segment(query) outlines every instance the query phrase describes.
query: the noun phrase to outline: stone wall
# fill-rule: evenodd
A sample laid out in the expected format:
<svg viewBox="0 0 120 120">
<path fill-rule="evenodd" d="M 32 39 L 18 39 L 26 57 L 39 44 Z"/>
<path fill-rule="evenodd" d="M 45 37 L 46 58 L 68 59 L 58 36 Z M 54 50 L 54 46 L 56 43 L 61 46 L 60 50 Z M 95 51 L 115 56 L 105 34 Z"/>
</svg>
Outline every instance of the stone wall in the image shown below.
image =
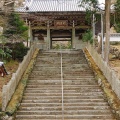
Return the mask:
<svg viewBox="0 0 120 120">
<path fill-rule="evenodd" d="M 82 39 L 80 39 L 77 37 L 76 36 L 73 44 L 73 48 L 77 49 L 81 49 L 85 48 L 86 44 L 86 42 L 83 42 Z"/>
<path fill-rule="evenodd" d="M 14 5 L 15 7 L 19 7 L 24 6 L 24 4 L 25 0 L 15 0 L 15 4 Z"/>
<path fill-rule="evenodd" d="M 113 90 L 115 92 L 119 99 L 120 99 L 120 83 L 119 76 L 117 76 L 117 75 L 113 69 L 109 67 L 105 61 L 104 62 L 100 54 L 98 54 L 96 50 L 89 44 L 87 44 L 87 47 L 86 47 L 89 52 L 96 63 L 101 70 L 108 81 L 110 83 Z"/>
<path fill-rule="evenodd" d="M 116 47 L 111 46 L 110 49 L 110 53 L 116 57 L 116 59 L 119 59 L 120 61 L 120 49 L 119 49 Z"/>
</svg>

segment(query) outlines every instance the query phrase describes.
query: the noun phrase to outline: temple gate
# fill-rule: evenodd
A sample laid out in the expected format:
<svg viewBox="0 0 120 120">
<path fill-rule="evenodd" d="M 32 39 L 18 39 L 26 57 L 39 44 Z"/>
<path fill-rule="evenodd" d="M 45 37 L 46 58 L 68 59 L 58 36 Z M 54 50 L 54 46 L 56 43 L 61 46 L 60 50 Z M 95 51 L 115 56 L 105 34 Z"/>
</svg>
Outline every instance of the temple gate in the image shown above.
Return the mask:
<svg viewBox="0 0 120 120">
<path fill-rule="evenodd" d="M 91 27 L 91 25 L 86 21 L 85 16 L 85 9 L 81 7 L 78 6 L 77 1 L 78 0 L 65 0 L 67 1 L 61 0 L 60 2 L 60 4 L 58 0 L 37 0 L 33 1 L 27 1 L 24 7 L 18 8 L 17 10 L 24 20 L 29 26 L 29 37 L 30 41 L 38 40 L 38 41 L 46 46 L 45 49 L 52 49 L 52 48 L 54 41 L 70 41 L 71 43 L 72 48 L 75 48 L 80 49 L 82 46 L 82 40 L 81 42 L 82 35 L 85 31 Z M 57 6 L 57 7 L 54 6 L 58 5 Z M 39 4 L 39 8 L 38 6 Z"/>
</svg>

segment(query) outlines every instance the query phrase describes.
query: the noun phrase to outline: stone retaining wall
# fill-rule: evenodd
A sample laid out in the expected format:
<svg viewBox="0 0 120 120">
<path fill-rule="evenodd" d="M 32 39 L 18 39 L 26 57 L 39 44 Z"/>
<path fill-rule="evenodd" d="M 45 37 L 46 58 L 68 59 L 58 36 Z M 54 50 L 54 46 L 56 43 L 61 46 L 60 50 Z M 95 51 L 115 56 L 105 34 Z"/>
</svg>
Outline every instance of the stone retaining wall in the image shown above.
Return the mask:
<svg viewBox="0 0 120 120">
<path fill-rule="evenodd" d="M 8 83 L 8 84 L 3 86 L 2 93 L 2 111 L 5 111 L 6 107 L 12 96 L 21 78 L 29 63 L 33 55 L 33 54 L 35 51 L 37 47 L 36 48 L 37 44 L 35 42 L 31 47 L 26 56 L 25 55 L 23 60 L 22 63 L 20 63 L 18 68 L 15 74 L 14 72 L 11 79 Z"/>
<path fill-rule="evenodd" d="M 105 61 L 104 62 L 100 54 L 98 54 L 96 50 L 89 44 L 87 44 L 87 47 L 86 47 L 89 52 L 96 63 L 101 70 L 108 81 L 110 83 L 113 90 L 115 92 L 119 99 L 120 99 L 120 82 L 119 77 L 112 68 L 109 67 Z"/>
<path fill-rule="evenodd" d="M 120 59 L 120 50 L 118 48 L 111 46 L 110 48 L 110 52 L 113 56 L 114 54 L 116 58 L 119 59 Z"/>
</svg>

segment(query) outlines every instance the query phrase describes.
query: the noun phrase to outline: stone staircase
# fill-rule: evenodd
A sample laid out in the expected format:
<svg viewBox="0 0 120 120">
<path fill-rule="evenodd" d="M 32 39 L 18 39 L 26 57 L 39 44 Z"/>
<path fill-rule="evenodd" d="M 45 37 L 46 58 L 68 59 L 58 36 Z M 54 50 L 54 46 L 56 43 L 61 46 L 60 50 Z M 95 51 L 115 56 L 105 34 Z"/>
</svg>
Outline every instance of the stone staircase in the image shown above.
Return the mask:
<svg viewBox="0 0 120 120">
<path fill-rule="evenodd" d="M 17 112 L 16 113 L 16 120 L 71 120 L 116 120 L 113 115 L 104 95 L 104 94 L 99 86 L 95 80 L 94 75 L 92 71 L 89 67 L 86 60 L 82 50 L 74 51 L 76 50 L 72 50 L 70 51 L 62 51 L 62 70 L 61 67 L 61 55 L 59 51 L 58 52 L 52 51 L 48 51 L 40 52 L 37 58 L 36 64 L 29 78 L 29 79 L 23 98 L 22 102 Z M 62 79 L 63 81 L 63 98 L 62 95 Z M 61 70 L 63 74 L 61 81 Z M 62 102 L 62 97 L 63 99 L 63 105 Z"/>
</svg>

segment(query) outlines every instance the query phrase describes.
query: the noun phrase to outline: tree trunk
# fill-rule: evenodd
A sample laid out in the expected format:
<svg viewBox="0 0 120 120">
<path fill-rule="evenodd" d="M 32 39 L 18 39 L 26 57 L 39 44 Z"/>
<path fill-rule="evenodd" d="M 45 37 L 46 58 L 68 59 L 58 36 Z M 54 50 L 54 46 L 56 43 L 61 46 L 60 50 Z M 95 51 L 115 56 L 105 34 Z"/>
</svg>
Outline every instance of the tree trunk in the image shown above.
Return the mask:
<svg viewBox="0 0 120 120">
<path fill-rule="evenodd" d="M 110 36 L 110 8 L 111 0 L 105 0 L 105 13 L 106 19 L 105 17 L 106 22 L 105 20 L 106 24 L 106 33 L 105 38 L 106 36 L 105 43 L 105 53 L 104 58 L 107 63 L 109 62 L 109 52 L 110 42 L 109 44 Z"/>
</svg>

